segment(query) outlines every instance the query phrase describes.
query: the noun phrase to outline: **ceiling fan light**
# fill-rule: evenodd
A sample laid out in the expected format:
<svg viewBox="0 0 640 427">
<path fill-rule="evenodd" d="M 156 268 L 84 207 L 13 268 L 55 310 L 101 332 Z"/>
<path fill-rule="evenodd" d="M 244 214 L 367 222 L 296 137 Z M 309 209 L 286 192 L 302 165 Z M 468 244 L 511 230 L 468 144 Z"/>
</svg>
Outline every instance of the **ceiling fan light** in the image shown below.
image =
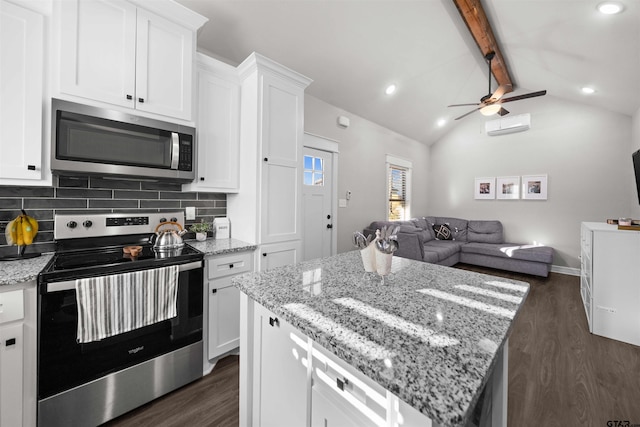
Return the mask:
<svg viewBox="0 0 640 427">
<path fill-rule="evenodd" d="M 480 108 L 480 113 L 485 116 L 490 116 L 495 114 L 499 112 L 501 107 L 500 104 L 493 104 Z"/>
<path fill-rule="evenodd" d="M 395 84 L 391 84 L 385 89 L 385 93 L 388 95 L 391 95 L 396 92 L 397 87 Z"/>
<path fill-rule="evenodd" d="M 610 15 L 615 14 L 622 12 L 624 8 L 622 4 L 618 2 L 614 1 L 608 1 L 598 4 L 597 7 L 598 11 L 604 14 Z"/>
</svg>

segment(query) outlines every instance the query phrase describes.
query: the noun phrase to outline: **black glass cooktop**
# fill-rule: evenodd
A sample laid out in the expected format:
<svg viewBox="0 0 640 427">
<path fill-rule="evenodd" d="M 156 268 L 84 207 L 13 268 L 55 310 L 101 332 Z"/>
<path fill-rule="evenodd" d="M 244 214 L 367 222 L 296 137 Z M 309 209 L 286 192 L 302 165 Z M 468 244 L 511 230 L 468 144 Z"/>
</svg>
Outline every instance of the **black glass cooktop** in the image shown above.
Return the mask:
<svg viewBox="0 0 640 427">
<path fill-rule="evenodd" d="M 76 269 L 82 269 L 90 267 L 102 267 L 107 268 L 112 265 L 135 263 L 142 263 L 146 260 L 159 260 L 166 261 L 177 258 L 200 253 L 197 250 L 187 245 L 180 248 L 161 251 L 154 250 L 151 245 L 142 246 L 142 251 L 135 257 L 123 252 L 123 247 L 110 248 L 93 251 L 65 253 L 60 253 L 55 255 L 52 267 L 52 271 L 58 271 Z"/>
</svg>

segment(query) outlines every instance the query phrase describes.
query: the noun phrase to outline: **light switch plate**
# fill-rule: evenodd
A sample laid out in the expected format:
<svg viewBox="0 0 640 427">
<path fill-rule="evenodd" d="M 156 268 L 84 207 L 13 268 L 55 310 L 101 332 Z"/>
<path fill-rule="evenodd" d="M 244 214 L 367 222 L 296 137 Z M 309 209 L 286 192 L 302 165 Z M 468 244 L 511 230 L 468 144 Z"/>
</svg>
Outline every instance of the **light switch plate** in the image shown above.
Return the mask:
<svg viewBox="0 0 640 427">
<path fill-rule="evenodd" d="M 347 200 L 345 199 L 339 199 L 339 202 L 338 207 L 341 208 L 346 208 L 347 206 Z"/>
<path fill-rule="evenodd" d="M 196 216 L 195 207 L 186 207 L 186 219 L 189 220 L 195 220 L 196 218 Z"/>
</svg>

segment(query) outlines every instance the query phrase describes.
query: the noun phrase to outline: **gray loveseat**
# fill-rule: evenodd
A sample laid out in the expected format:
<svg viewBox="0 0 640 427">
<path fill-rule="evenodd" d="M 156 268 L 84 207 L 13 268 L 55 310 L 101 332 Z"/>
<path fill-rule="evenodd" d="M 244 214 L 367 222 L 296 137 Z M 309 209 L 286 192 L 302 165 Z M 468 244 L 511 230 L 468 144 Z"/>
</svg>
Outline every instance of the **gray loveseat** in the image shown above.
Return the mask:
<svg viewBox="0 0 640 427">
<path fill-rule="evenodd" d="M 452 267 L 459 262 L 516 272 L 547 277 L 553 260 L 553 248 L 546 246 L 538 246 L 504 242 L 502 222 L 495 220 L 470 220 L 446 217 L 422 217 L 406 221 L 375 221 L 363 230 L 365 235 L 373 234 L 384 226 L 401 226 L 398 235 L 398 249 L 394 254 L 398 256 Z"/>
</svg>

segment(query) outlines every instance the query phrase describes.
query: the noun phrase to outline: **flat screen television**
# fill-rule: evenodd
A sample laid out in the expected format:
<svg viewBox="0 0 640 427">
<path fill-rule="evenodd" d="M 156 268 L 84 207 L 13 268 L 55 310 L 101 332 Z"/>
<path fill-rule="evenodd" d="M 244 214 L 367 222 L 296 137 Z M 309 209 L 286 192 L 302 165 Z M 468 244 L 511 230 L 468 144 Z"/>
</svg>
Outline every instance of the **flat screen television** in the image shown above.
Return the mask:
<svg viewBox="0 0 640 427">
<path fill-rule="evenodd" d="M 635 173 L 636 185 L 638 194 L 639 202 L 640 204 L 640 150 L 639 150 L 632 154 L 632 156 Z"/>
</svg>

